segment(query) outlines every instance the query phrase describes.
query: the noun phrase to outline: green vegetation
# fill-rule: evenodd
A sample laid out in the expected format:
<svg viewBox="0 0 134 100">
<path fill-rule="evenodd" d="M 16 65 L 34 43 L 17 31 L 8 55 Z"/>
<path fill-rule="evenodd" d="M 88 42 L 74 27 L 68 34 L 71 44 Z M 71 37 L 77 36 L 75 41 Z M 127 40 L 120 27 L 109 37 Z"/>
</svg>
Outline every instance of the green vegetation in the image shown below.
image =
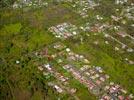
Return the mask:
<svg viewBox="0 0 134 100">
<path fill-rule="evenodd" d="M 58 41 L 62 41 L 54 37 L 48 30 L 49 27 L 65 22 L 70 22 L 78 26 L 85 23 L 88 19 L 89 22 L 95 23 L 94 15 L 98 14 L 102 14 L 104 17 L 104 21 L 109 21 L 109 15 L 114 13 L 111 8 L 111 4 L 110 0 L 104 0 L 103 5 L 107 5 L 104 7 L 100 6 L 99 8 L 94 11 L 89 11 L 89 18 L 85 19 L 81 18 L 78 14 L 74 12 L 68 3 L 62 3 L 58 4 L 52 3 L 46 8 L 32 9 L 24 11 L 24 9 L 16 9 L 2 8 L 12 4 L 13 4 L 14 0 L 1 0 L 0 3 L 0 68 L 1 66 L 0 75 L 0 82 L 1 92 L 0 96 L 1 100 L 56 100 L 61 97 L 62 100 L 66 100 L 68 97 L 68 95 L 62 95 L 57 93 L 53 88 L 48 86 L 46 83 L 50 81 L 53 81 L 53 77 L 51 76 L 47 78 L 40 73 L 37 68 L 37 62 L 36 64 L 37 59 L 33 57 L 33 52 L 37 51 L 42 48 Z M 119 46 L 119 44 L 114 42 L 110 40 L 111 45 L 104 45 L 105 39 L 102 33 L 98 33 L 95 37 L 91 31 L 90 33 L 90 37 L 85 36 L 84 34 L 80 34 L 77 38 L 71 38 L 62 42 L 72 49 L 74 52 L 85 55 L 90 61 L 90 64 L 93 65 L 102 66 L 105 71 L 111 78 L 111 80 L 119 84 L 126 89 L 130 93 L 134 93 L 134 66 L 124 62 L 122 62 L 124 57 L 128 57 L 133 60 L 134 58 L 134 54 L 130 54 L 126 53 L 116 52 L 113 50 L 113 46 Z M 82 100 L 95 100 L 94 96 L 88 92 L 87 88 L 82 85 L 73 78 L 70 82 L 72 87 L 79 87 L 79 91 L 75 94 Z M 133 29 L 129 30 L 129 28 L 126 24 L 125 30 L 131 34 L 133 33 Z M 68 74 L 65 70 L 61 69 L 56 66 L 59 71 L 64 72 L 65 76 L 68 76 Z M 80 43 L 80 36 L 84 37 L 84 44 Z M 133 44 L 126 40 L 125 42 L 127 44 L 133 48 Z M 99 41 L 99 45 L 94 45 L 93 42 L 97 40 Z M 16 63 L 17 60 L 20 63 Z M 118 22 L 114 24 L 119 24 Z M 130 23 L 132 22 L 127 21 Z M 108 11 L 107 9 L 108 6 Z"/>
<path fill-rule="evenodd" d="M 0 8 L 7 7 L 11 6 L 16 0 L 1 0 L 0 3 Z"/>
</svg>

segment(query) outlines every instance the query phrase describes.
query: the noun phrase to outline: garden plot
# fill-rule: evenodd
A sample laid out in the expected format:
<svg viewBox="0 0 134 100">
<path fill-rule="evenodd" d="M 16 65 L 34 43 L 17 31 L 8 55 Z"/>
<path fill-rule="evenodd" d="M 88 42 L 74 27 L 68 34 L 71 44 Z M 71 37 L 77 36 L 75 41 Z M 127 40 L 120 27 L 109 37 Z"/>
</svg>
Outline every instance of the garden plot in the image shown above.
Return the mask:
<svg viewBox="0 0 134 100">
<path fill-rule="evenodd" d="M 70 23 L 63 23 L 56 26 L 53 26 L 49 28 L 49 31 L 53 33 L 52 34 L 56 35 L 54 36 L 61 39 L 67 39 L 68 38 L 76 35 L 79 34 L 78 29 L 77 31 L 78 28 L 74 25 Z"/>
</svg>

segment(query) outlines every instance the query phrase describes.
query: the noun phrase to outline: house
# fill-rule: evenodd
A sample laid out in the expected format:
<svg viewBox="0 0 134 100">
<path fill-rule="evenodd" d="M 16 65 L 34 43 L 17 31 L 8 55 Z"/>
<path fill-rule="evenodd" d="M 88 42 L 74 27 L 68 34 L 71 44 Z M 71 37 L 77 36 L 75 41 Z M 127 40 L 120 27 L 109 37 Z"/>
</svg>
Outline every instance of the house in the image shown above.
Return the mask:
<svg viewBox="0 0 134 100">
<path fill-rule="evenodd" d="M 117 47 L 115 47 L 115 51 L 119 51 L 119 48 Z"/>
<path fill-rule="evenodd" d="M 134 50 L 132 48 L 128 48 L 127 51 L 128 52 L 133 52 Z"/>
<path fill-rule="evenodd" d="M 58 85 L 54 85 L 54 88 L 58 91 L 56 92 L 62 93 L 63 92 L 62 87 L 61 89 Z"/>
<path fill-rule="evenodd" d="M 39 66 L 38 69 L 41 71 L 43 71 L 43 67 Z"/>
<path fill-rule="evenodd" d="M 19 64 L 21 62 L 18 60 L 16 60 L 16 64 Z"/>
<path fill-rule="evenodd" d="M 120 95 L 118 97 L 119 100 L 124 100 L 124 96 Z"/>
<path fill-rule="evenodd" d="M 43 66 L 49 70 L 52 70 L 51 66 L 49 65 L 51 64 L 44 64 Z"/>
<path fill-rule="evenodd" d="M 76 88 L 72 88 L 70 91 L 72 92 L 70 93 L 74 93 L 72 94 L 76 93 L 77 89 Z"/>
<path fill-rule="evenodd" d="M 77 27 L 74 25 L 70 23 L 63 23 L 56 26 L 53 26 L 48 29 L 51 33 L 52 31 L 52 34 L 56 35 L 54 36 L 61 39 L 66 39 L 73 36 L 78 34 L 80 32 L 77 31 Z"/>
<path fill-rule="evenodd" d="M 100 80 L 96 80 L 96 84 L 99 85 L 101 84 L 101 81 Z"/>
<path fill-rule="evenodd" d="M 105 80 L 105 78 L 101 77 L 100 76 L 100 80 L 104 82 Z"/>
</svg>

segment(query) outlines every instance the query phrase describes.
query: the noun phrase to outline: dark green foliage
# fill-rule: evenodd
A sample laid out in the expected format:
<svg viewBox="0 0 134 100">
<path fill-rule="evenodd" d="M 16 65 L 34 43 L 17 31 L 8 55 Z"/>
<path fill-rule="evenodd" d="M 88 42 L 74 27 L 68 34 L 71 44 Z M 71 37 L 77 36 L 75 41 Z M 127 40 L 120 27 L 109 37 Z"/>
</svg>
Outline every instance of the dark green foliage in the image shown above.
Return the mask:
<svg viewBox="0 0 134 100">
<path fill-rule="evenodd" d="M 6 7 L 10 7 L 16 0 L 0 0 L 0 8 Z"/>
</svg>

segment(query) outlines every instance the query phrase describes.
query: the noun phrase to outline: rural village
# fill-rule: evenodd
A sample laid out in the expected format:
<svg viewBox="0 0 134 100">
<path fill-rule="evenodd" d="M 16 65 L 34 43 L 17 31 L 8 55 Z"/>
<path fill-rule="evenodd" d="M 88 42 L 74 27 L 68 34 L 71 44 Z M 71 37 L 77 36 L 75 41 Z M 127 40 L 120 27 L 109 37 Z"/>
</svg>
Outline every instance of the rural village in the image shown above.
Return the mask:
<svg viewBox="0 0 134 100">
<path fill-rule="evenodd" d="M 134 4 L 133 0 L 113 0 L 114 2 L 115 8 L 108 8 L 103 7 L 106 0 L 34 0 L 23 0 L 19 1 L 16 1 L 12 6 L 14 10 L 19 9 L 28 8 L 32 7 L 34 9 L 38 8 L 42 8 L 49 9 L 52 14 L 48 14 L 46 20 L 52 24 L 45 24 L 46 26 L 41 25 L 40 31 L 42 27 L 46 30 L 41 33 L 47 33 L 46 40 L 41 41 L 37 40 L 38 44 L 35 42 L 29 46 L 34 47 L 33 45 L 40 46 L 39 48 L 29 49 L 32 51 L 25 55 L 29 57 L 29 59 L 33 59 L 32 63 L 37 68 L 36 72 L 41 75 L 43 80 L 48 80 L 44 83 L 51 88 L 60 96 L 53 100 L 65 100 L 59 97 L 65 95 L 66 95 L 72 98 L 68 100 L 91 100 L 86 98 L 84 99 L 84 95 L 92 96 L 97 100 L 134 100 L 134 74 L 132 77 L 132 73 L 127 76 L 133 79 L 128 78 L 124 81 L 126 74 L 125 73 L 129 73 L 129 71 L 126 71 L 127 67 L 132 67 L 128 69 L 133 73 L 134 61 L 134 13 Z M 61 9 L 57 8 L 52 9 L 59 9 L 59 13 L 64 5 L 65 9 L 69 9 L 68 13 L 72 13 L 77 15 L 72 19 L 66 15 L 65 19 L 60 18 L 65 15 L 64 14 L 59 17 L 53 17 L 54 21 L 57 20 L 56 18 L 63 20 L 55 23 L 52 23 L 50 19 L 54 16 L 49 7 L 53 6 L 53 4 L 57 5 L 61 5 Z M 23 58 L 16 58 L 15 61 L 15 66 L 20 66 L 23 62 Z M 42 45 L 39 44 L 47 41 L 47 38 L 51 40 L 49 36 L 55 39 L 53 42 L 45 43 Z M 112 9 L 113 13 L 104 13 L 104 11 L 101 11 L 100 6 L 105 10 Z M 40 39 L 45 38 L 43 35 L 40 35 Z M 43 19 L 41 16 L 36 18 Z M 40 23 L 42 24 L 46 23 L 41 21 Z M 124 76 L 118 76 L 122 74 L 125 74 Z M 34 18 L 33 21 L 27 21 L 34 23 Z M 114 74 L 117 70 L 119 73 Z M 58 15 L 58 11 L 54 13 Z M 36 40 L 34 36 L 33 41 Z M 30 14 L 26 17 L 29 18 Z M 128 84 L 130 80 L 131 84 Z M 130 27 L 127 29 L 128 25 Z M 45 100 L 50 100 L 49 98 Z M 98 12 L 94 11 L 98 10 Z M 37 23 L 37 27 L 39 26 Z M 131 33 L 130 28 L 132 31 Z"/>
</svg>

